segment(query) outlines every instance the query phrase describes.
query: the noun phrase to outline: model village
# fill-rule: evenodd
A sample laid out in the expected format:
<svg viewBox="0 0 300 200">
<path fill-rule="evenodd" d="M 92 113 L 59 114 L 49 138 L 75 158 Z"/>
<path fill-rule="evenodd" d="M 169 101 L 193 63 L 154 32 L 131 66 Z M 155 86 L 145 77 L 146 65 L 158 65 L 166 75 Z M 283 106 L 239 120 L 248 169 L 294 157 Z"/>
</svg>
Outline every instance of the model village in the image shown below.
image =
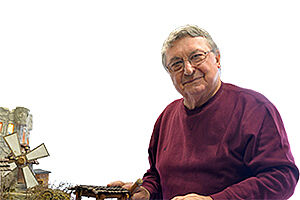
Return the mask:
<svg viewBox="0 0 300 200">
<path fill-rule="evenodd" d="M 73 185 L 66 183 L 62 183 L 58 186 L 54 186 L 49 183 L 49 175 L 51 172 L 44 169 L 37 168 L 41 158 L 45 158 L 49 156 L 49 153 L 44 143 L 36 147 L 32 148 L 30 145 L 30 133 L 32 130 L 33 118 L 29 109 L 22 107 L 17 107 L 12 110 L 6 108 L 0 107 L 0 200 L 74 200 L 80 200 L 84 197 L 99 200 L 110 198 L 122 200 L 130 199 L 131 196 L 137 187 L 142 184 L 142 180 L 138 179 L 134 185 L 128 190 L 118 187 L 114 187 L 87 185 Z"/>
</svg>

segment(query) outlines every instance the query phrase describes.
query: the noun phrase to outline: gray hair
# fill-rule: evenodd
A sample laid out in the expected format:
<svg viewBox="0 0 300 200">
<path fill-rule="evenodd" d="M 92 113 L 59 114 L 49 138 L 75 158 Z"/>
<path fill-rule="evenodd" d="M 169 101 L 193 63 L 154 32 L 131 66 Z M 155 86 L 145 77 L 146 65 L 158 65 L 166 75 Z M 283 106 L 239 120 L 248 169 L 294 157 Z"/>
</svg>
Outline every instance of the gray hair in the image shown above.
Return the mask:
<svg viewBox="0 0 300 200">
<path fill-rule="evenodd" d="M 166 53 L 167 49 L 173 46 L 173 43 L 179 39 L 189 36 L 192 37 L 199 37 L 199 36 L 207 39 L 208 43 L 211 47 L 213 51 L 215 54 L 219 53 L 219 50 L 217 46 L 208 32 L 201 28 L 195 25 L 187 25 L 180 27 L 171 32 L 168 37 L 164 42 L 161 52 L 162 58 L 162 63 L 165 69 L 168 71 L 168 68 L 166 64 Z"/>
</svg>

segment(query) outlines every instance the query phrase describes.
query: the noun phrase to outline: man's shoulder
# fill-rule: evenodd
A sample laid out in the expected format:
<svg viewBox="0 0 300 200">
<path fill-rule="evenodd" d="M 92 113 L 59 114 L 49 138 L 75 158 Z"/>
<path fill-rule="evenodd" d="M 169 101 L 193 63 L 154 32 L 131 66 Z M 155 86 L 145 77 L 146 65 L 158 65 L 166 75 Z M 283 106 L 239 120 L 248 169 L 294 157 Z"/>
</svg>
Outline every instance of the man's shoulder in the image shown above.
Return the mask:
<svg viewBox="0 0 300 200">
<path fill-rule="evenodd" d="M 177 99 L 172 102 L 166 106 L 160 115 L 160 117 L 158 118 L 160 118 L 172 115 L 177 112 L 181 112 L 180 110 L 182 109 L 183 103 L 183 98 L 179 98 L 181 99 Z"/>
<path fill-rule="evenodd" d="M 179 111 L 180 113 L 180 107 L 183 103 L 182 104 L 183 99 L 181 98 L 182 99 L 177 99 L 175 100 L 171 103 L 167 105 L 158 118 L 156 124 L 159 123 L 161 123 L 161 120 L 169 119 L 171 115 L 172 117 L 174 114 L 175 113 Z"/>
<path fill-rule="evenodd" d="M 179 98 L 181 99 L 177 99 L 172 102 L 166 106 L 165 111 L 170 111 L 171 110 L 178 109 L 182 106 L 183 102 L 183 98 Z"/>
<path fill-rule="evenodd" d="M 252 118 L 252 119 L 256 118 L 257 119 L 261 116 L 271 115 L 273 119 L 279 119 L 280 115 L 275 105 L 270 101 L 262 94 L 256 91 L 249 89 L 244 88 L 231 84 L 227 83 L 223 85 L 223 95 L 224 97 L 221 102 L 222 105 L 226 105 L 226 110 L 227 108 L 230 112 L 235 110 L 239 112 L 244 116 L 243 119 L 248 119 Z"/>
<path fill-rule="evenodd" d="M 240 100 L 248 101 L 252 102 L 265 104 L 265 103 L 269 104 L 271 102 L 262 94 L 254 90 L 241 87 L 238 86 L 230 83 L 223 83 L 223 90 L 225 95 L 229 95 L 232 98 L 236 98 Z"/>
</svg>

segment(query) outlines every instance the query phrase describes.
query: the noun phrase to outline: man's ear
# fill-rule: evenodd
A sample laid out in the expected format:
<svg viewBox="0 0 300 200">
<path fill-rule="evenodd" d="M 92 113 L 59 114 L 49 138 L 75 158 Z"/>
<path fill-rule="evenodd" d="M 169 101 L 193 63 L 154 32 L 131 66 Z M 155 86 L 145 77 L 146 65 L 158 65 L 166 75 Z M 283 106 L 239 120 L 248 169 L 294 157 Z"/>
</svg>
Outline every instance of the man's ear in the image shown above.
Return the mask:
<svg viewBox="0 0 300 200">
<path fill-rule="evenodd" d="M 216 62 L 218 66 L 218 68 L 222 67 L 220 65 L 220 51 L 218 50 L 216 50 L 215 54 Z"/>
</svg>

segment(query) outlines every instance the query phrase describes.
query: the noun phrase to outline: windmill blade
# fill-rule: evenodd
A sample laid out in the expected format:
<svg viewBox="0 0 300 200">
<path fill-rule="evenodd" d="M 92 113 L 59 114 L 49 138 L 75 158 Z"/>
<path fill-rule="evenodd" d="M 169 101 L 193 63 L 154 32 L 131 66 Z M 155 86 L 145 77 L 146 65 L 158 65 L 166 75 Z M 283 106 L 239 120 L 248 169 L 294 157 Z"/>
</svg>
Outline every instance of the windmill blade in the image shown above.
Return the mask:
<svg viewBox="0 0 300 200">
<path fill-rule="evenodd" d="M 31 188 L 38 185 L 39 184 L 34 174 L 30 168 L 28 167 L 30 166 L 26 166 L 22 168 L 23 175 L 25 182 L 27 188 Z"/>
<path fill-rule="evenodd" d="M 10 167 L 9 165 L 9 168 L 12 172 L 16 167 L 17 169 L 17 165 L 13 162 L 14 163 L 9 163 Z"/>
<path fill-rule="evenodd" d="M 17 133 L 14 133 L 3 137 L 8 146 L 15 157 L 17 157 L 21 155 L 21 149 L 20 144 Z"/>
<path fill-rule="evenodd" d="M 26 154 L 26 157 L 28 161 L 34 160 L 45 157 L 49 156 L 49 154 L 44 143 L 40 145 L 31 151 Z"/>
<path fill-rule="evenodd" d="M 3 176 L 5 176 L 18 167 L 17 166 L 13 161 L 13 163 L 9 163 L 9 171 L 5 171 L 3 174 Z"/>
</svg>

